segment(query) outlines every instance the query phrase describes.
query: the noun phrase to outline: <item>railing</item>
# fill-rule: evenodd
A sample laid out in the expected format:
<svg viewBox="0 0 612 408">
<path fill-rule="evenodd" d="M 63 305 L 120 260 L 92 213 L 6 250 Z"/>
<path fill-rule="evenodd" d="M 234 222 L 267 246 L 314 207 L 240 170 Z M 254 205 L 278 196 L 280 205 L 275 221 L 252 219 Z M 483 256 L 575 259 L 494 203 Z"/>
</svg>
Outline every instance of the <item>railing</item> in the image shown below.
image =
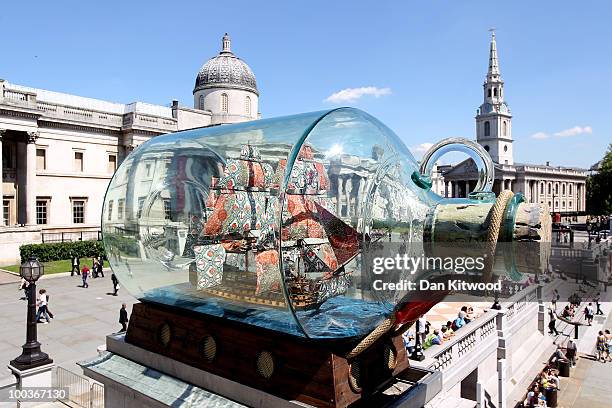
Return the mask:
<svg viewBox="0 0 612 408">
<path fill-rule="evenodd" d="M 51 103 L 38 101 L 37 104 L 37 109 L 42 112 L 43 112 L 45 117 L 71 120 L 96 124 L 98 125 L 105 126 L 120 127 L 123 122 L 123 115 L 114 113 L 96 111 L 96 110 L 82 108 Z"/>
<path fill-rule="evenodd" d="M 32 108 L 36 108 L 36 94 L 30 92 L 26 92 L 22 91 L 3 88 L 0 97 L 6 102 L 12 104 L 24 106 Z"/>
<path fill-rule="evenodd" d="M 67 398 L 57 400 L 68 405 L 76 405 L 83 408 L 100 408 L 104 407 L 104 385 L 94 382 L 92 383 L 88 378 L 74 373 L 61 367 L 57 367 L 53 379 L 53 386 L 56 388 L 68 388 Z"/>
<path fill-rule="evenodd" d="M 439 370 L 444 371 L 453 365 L 453 362 L 463 357 L 468 353 L 490 337 L 496 335 L 496 325 L 497 311 L 493 310 L 487 312 L 482 316 L 463 327 L 456 332 L 456 338 L 449 341 L 448 345 L 443 345 L 441 350 L 435 350 L 431 356 L 434 360 L 428 368 L 435 370 Z M 429 354 L 428 352 L 431 348 L 424 353 Z"/>
<path fill-rule="evenodd" d="M 77 241 L 102 240 L 102 235 L 101 231 L 79 231 L 75 232 L 50 232 L 42 233 L 42 242 L 45 243 L 74 242 Z"/>
<path fill-rule="evenodd" d="M 104 408 L 104 385 L 97 383 L 93 383 L 91 387 L 90 396 L 90 408 Z"/>
<path fill-rule="evenodd" d="M 473 350 L 478 349 L 481 354 L 487 352 L 484 348 L 488 347 L 492 350 L 497 347 L 498 330 L 504 330 L 503 321 L 505 320 L 508 328 L 512 329 L 516 324 L 521 324 L 520 316 L 530 318 L 529 313 L 523 313 L 531 302 L 535 305 L 538 301 L 538 286 L 534 285 L 508 299 L 505 303 L 505 310 L 500 313 L 496 310 L 490 310 L 457 331 L 454 338 L 439 346 L 433 346 L 424 352 L 425 356 L 434 360 L 426 364 L 429 369 L 438 370 L 445 372 L 458 361 L 466 361 L 465 356 Z M 514 317 L 516 321 L 512 321 Z"/>
<path fill-rule="evenodd" d="M 59 388 L 68 388 L 68 393 L 66 398 L 57 400 L 66 403 L 74 403 L 81 407 L 90 407 L 90 396 L 91 386 L 89 380 L 84 377 L 71 372 L 61 367 L 57 367 L 54 379 L 54 387 Z"/>
</svg>

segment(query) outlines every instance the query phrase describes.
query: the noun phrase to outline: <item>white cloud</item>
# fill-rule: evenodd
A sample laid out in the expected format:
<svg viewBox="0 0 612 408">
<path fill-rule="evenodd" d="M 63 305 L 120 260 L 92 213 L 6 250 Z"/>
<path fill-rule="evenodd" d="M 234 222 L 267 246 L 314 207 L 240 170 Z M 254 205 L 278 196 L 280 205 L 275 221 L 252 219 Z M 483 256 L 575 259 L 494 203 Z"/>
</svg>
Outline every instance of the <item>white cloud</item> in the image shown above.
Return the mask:
<svg viewBox="0 0 612 408">
<path fill-rule="evenodd" d="M 420 144 L 416 146 L 410 147 L 410 149 L 413 154 L 419 158 L 423 156 L 433 145 L 433 143 L 426 142 Z"/>
<path fill-rule="evenodd" d="M 356 101 L 364 96 L 373 96 L 376 98 L 387 95 L 391 94 L 391 88 L 379 88 L 372 86 L 367 87 L 347 88 L 334 93 L 325 99 L 325 102 L 336 103 L 350 103 Z"/>
<path fill-rule="evenodd" d="M 593 131 L 591 126 L 583 126 L 585 127 L 578 126 L 574 126 L 574 127 L 557 132 L 553 133 L 552 135 L 548 133 L 542 132 L 538 132 L 530 136 L 535 139 L 547 139 L 553 137 L 569 137 L 576 136 L 582 134 L 592 134 Z"/>
<path fill-rule="evenodd" d="M 534 134 L 531 137 L 535 139 L 545 139 L 550 137 L 550 135 L 544 132 L 538 132 Z"/>
<path fill-rule="evenodd" d="M 574 127 L 567 129 L 561 131 L 554 134 L 555 136 L 562 137 L 568 137 L 575 136 L 581 134 L 592 134 L 592 128 L 589 126 L 583 126 L 585 127 L 578 126 L 574 126 Z"/>
</svg>

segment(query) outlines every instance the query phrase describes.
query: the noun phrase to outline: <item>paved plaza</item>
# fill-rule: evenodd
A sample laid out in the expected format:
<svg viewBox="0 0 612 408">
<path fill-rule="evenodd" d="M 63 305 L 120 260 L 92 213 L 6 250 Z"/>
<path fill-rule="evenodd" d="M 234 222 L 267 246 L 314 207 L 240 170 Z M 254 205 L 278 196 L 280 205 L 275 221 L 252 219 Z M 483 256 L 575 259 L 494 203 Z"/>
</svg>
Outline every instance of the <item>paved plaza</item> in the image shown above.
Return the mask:
<svg viewBox="0 0 612 408">
<path fill-rule="evenodd" d="M 41 343 L 43 351 L 47 352 L 56 364 L 81 375 L 82 371 L 75 362 L 97 355 L 97 347 L 104 344 L 106 335 L 118 331 L 121 327 L 118 321 L 121 302 L 127 303 L 129 312 L 135 299 L 121 288 L 117 296 L 108 295 L 113 291 L 109 272 L 104 278 L 89 279 L 89 288 L 78 287 L 82 284 L 80 276 L 50 275 L 38 281 L 37 289 L 45 288 L 50 296 L 49 308 L 55 315 L 50 324 L 38 324 L 38 339 Z M 26 329 L 26 300 L 20 300 L 24 292 L 18 290 L 18 278 L 5 272 L 0 272 L 0 307 L 2 311 L 0 316 L 0 384 L 12 376 L 6 365 L 21 353 L 21 347 L 25 341 Z"/>
</svg>

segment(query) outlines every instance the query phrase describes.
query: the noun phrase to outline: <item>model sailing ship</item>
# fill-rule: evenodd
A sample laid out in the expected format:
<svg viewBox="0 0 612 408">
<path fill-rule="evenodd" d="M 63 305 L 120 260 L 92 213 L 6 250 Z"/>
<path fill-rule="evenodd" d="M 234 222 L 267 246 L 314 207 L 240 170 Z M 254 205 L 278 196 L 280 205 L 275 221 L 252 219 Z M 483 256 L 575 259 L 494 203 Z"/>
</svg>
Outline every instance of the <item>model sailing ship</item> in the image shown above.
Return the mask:
<svg viewBox="0 0 612 408">
<path fill-rule="evenodd" d="M 285 307 L 285 299 L 281 291 L 284 280 L 291 303 L 296 310 L 316 307 L 328 299 L 345 293 L 351 285 L 354 261 L 360 250 L 357 231 L 334 215 L 335 207 L 328 195 L 329 179 L 322 162 L 315 160 L 310 145 L 303 146 L 292 169 L 286 191 L 282 214 L 282 225 L 279 226 L 279 190 L 287 165 L 286 160 L 280 160 L 275 172 L 270 164 L 263 162 L 257 147 L 244 145 L 239 159 L 228 158 L 221 178 L 212 178 L 203 220 L 196 217 L 192 220 L 191 237 L 185 248 L 195 259 L 190 268 L 190 282 L 196 289 L 221 298 L 251 304 Z"/>
</svg>

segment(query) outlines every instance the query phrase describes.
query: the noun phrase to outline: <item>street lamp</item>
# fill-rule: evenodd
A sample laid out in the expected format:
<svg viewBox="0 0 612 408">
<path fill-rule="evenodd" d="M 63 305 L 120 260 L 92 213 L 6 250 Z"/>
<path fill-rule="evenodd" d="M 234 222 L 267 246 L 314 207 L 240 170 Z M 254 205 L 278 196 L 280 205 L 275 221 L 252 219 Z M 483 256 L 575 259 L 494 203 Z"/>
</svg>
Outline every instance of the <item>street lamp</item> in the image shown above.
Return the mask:
<svg viewBox="0 0 612 408">
<path fill-rule="evenodd" d="M 28 304 L 27 315 L 27 327 L 26 342 L 22 347 L 23 349 L 22 354 L 10 362 L 11 366 L 21 370 L 33 368 L 52 363 L 53 361 L 47 354 L 41 351 L 40 344 L 37 340 L 37 322 L 35 321 L 36 311 L 36 282 L 44 273 L 44 266 L 32 255 L 27 261 L 21 264 L 20 269 L 20 276 L 29 283 L 27 291 Z"/>
</svg>

